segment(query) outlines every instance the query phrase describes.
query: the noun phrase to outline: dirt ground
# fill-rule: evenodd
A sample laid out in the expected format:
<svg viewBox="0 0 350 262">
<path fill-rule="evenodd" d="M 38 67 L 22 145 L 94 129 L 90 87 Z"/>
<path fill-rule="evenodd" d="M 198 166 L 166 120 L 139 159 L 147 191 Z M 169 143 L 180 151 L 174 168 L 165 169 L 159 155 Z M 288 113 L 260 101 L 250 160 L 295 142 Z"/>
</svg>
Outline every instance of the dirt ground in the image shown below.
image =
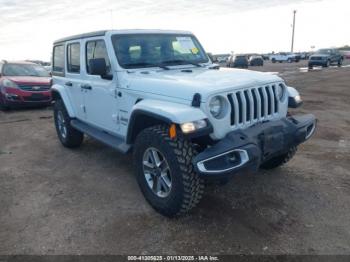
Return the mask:
<svg viewBox="0 0 350 262">
<path fill-rule="evenodd" d="M 187 216 L 172 221 L 154 212 L 144 199 L 134 178 L 131 157 L 121 155 L 91 139 L 87 138 L 80 149 L 68 150 L 59 144 L 54 128 L 51 109 L 14 110 L 0 113 L 0 254 L 209 254 L 350 254 L 350 67 L 307 70 L 304 62 L 296 64 L 267 64 L 262 68 L 250 68 L 270 72 L 279 72 L 289 85 L 297 87 L 304 98 L 304 106 L 294 113 L 314 113 L 319 120 L 317 133 L 310 141 L 300 147 L 296 157 L 287 165 L 272 171 L 238 175 L 227 185 L 209 187 L 200 205 Z"/>
</svg>

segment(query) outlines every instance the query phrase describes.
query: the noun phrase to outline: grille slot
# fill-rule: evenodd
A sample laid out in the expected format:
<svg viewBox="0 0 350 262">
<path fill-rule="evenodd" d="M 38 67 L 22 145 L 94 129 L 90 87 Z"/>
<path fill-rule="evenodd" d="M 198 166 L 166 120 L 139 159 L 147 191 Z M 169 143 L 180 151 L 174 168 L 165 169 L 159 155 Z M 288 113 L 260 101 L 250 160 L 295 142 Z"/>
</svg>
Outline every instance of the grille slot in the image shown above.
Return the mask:
<svg viewBox="0 0 350 262">
<path fill-rule="evenodd" d="M 235 92 L 227 95 L 231 108 L 231 126 L 250 124 L 267 119 L 271 117 L 276 113 L 278 113 L 278 106 L 279 106 L 277 93 L 276 92 L 277 89 L 275 85 L 268 85 L 266 86 L 258 87 Z"/>
</svg>

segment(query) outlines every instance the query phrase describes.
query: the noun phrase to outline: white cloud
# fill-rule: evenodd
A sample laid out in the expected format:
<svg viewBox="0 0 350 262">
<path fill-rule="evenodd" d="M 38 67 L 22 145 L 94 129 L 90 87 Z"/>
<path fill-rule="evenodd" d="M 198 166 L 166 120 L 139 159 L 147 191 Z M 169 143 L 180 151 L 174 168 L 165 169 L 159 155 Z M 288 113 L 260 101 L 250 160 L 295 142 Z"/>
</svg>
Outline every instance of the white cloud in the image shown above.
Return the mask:
<svg viewBox="0 0 350 262">
<path fill-rule="evenodd" d="M 119 29 L 124 28 L 142 28 L 183 29 L 193 31 L 209 52 L 228 52 L 232 50 L 239 52 L 260 52 L 288 50 L 290 45 L 292 10 L 297 8 L 296 50 L 308 49 L 311 45 L 322 46 L 350 44 L 349 28 L 347 27 L 350 10 L 348 0 L 235 0 L 130 0 L 126 1 L 106 0 L 93 1 L 89 0 L 0 0 L 0 21 L 2 36 L 0 40 L 0 58 L 19 59 L 36 58 L 49 60 L 52 42 L 56 39 L 69 35 L 114 27 Z"/>
</svg>

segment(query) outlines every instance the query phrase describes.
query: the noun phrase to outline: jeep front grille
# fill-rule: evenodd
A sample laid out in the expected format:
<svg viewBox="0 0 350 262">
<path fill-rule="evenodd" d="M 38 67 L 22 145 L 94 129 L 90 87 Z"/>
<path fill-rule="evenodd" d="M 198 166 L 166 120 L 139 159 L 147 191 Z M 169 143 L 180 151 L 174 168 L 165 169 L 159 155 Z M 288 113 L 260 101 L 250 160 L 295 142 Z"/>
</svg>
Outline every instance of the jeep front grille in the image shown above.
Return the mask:
<svg viewBox="0 0 350 262">
<path fill-rule="evenodd" d="M 253 88 L 243 90 L 228 94 L 228 99 L 230 103 L 231 107 L 231 125 L 236 126 L 240 124 L 249 124 L 267 119 L 277 113 L 279 104 L 276 92 L 276 85 L 268 85 L 263 87 Z"/>
</svg>

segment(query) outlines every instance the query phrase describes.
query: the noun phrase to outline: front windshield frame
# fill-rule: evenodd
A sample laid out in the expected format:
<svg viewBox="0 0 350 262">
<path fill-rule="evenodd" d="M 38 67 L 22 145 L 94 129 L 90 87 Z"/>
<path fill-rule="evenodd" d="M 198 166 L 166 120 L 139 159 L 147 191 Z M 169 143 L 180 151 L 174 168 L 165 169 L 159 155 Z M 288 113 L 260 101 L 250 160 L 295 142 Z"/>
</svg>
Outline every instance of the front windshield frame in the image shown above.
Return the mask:
<svg viewBox="0 0 350 262">
<path fill-rule="evenodd" d="M 204 64 L 210 61 L 207 54 L 201 44 L 195 36 L 191 34 L 164 33 L 156 33 L 148 34 L 150 33 L 138 34 L 131 33 L 129 34 L 115 34 L 111 36 L 113 48 L 114 48 L 114 53 L 117 59 L 119 66 L 124 69 L 137 69 L 157 67 L 187 65 L 200 64 Z M 156 36 L 179 37 L 190 37 L 195 46 L 198 50 L 198 54 L 200 54 L 200 59 L 178 60 L 174 60 L 174 63 L 169 63 L 168 64 L 169 60 L 164 60 L 156 62 L 146 62 L 146 61 L 139 63 L 128 64 L 123 62 L 121 58 L 121 54 L 118 49 L 117 42 L 119 40 L 122 38 L 126 38 L 128 37 L 132 38 L 153 37 L 158 37 Z"/>
<path fill-rule="evenodd" d="M 2 74 L 5 76 L 16 77 L 14 76 L 29 77 L 50 77 L 50 73 L 42 66 L 35 64 L 28 64 L 12 63 L 8 63 L 3 65 Z M 11 66 L 13 71 L 12 73 L 11 73 L 7 71 Z M 41 70 L 36 70 L 39 69 Z"/>
</svg>

